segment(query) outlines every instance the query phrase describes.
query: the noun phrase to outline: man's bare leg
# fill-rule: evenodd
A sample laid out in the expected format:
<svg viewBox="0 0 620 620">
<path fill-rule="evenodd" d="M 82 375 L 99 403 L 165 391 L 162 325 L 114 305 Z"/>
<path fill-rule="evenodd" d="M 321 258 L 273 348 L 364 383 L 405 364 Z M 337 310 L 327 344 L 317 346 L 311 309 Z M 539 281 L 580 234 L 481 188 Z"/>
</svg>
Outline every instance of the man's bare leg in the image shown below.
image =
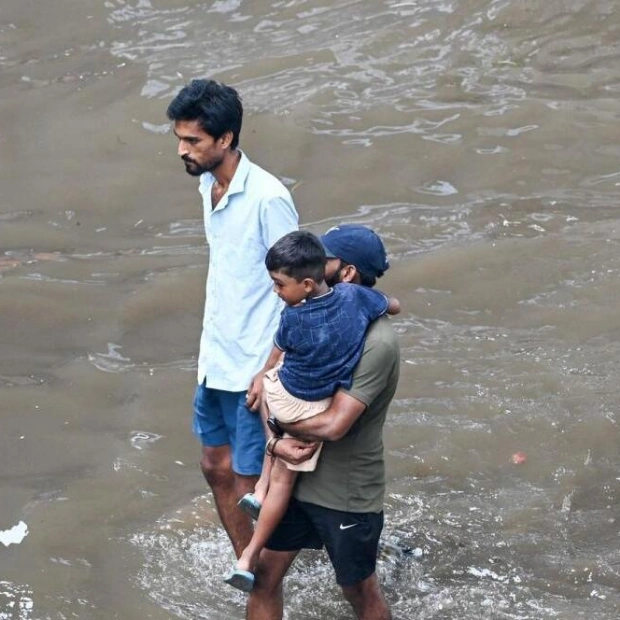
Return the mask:
<svg viewBox="0 0 620 620">
<path fill-rule="evenodd" d="M 376 573 L 373 573 L 370 577 L 353 586 L 342 587 L 343 594 L 347 600 L 351 605 L 358 620 L 391 620 L 392 616 L 379 584 Z"/>
<path fill-rule="evenodd" d="M 238 500 L 245 494 L 252 492 L 259 476 L 242 476 L 233 472 L 230 449 L 229 445 L 214 447 L 203 446 L 200 466 L 204 476 L 212 491 L 217 511 L 223 526 L 231 541 L 236 557 L 239 558 L 243 550 L 250 542 L 253 531 L 251 520 L 237 505 Z"/>
<path fill-rule="evenodd" d="M 297 555 L 299 551 L 280 552 L 262 549 L 256 569 L 256 578 L 253 590 L 250 592 L 246 612 L 246 620 L 282 620 L 283 614 L 283 579 L 290 566 Z"/>
</svg>

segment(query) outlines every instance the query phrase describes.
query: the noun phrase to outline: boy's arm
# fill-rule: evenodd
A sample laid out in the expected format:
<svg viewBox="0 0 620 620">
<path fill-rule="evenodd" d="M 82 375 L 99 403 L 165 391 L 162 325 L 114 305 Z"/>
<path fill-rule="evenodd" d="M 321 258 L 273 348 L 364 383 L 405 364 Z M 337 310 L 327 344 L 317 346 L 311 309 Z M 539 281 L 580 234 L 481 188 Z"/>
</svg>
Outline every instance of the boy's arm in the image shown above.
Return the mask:
<svg viewBox="0 0 620 620">
<path fill-rule="evenodd" d="M 270 354 L 259 374 L 263 374 L 269 370 L 275 367 L 283 352 L 281 349 L 274 345 Z"/>
<path fill-rule="evenodd" d="M 388 300 L 388 306 L 386 312 L 389 315 L 395 315 L 401 312 L 401 306 L 399 301 L 396 297 L 386 296 Z"/>
<path fill-rule="evenodd" d="M 276 365 L 283 353 L 278 347 L 274 345 L 270 354 L 262 369 L 254 376 L 250 383 L 246 397 L 246 406 L 253 412 L 259 411 L 263 384 L 263 377 L 265 373 Z"/>
<path fill-rule="evenodd" d="M 381 305 L 387 302 L 387 306 L 384 311 L 382 306 L 382 312 L 378 315 L 381 316 L 384 314 L 393 315 L 400 313 L 401 309 L 401 305 L 398 299 L 392 296 L 388 295 L 382 291 L 372 288 L 374 289 L 361 289 L 364 291 L 364 295 L 368 296 L 372 299 L 382 299 Z"/>
</svg>

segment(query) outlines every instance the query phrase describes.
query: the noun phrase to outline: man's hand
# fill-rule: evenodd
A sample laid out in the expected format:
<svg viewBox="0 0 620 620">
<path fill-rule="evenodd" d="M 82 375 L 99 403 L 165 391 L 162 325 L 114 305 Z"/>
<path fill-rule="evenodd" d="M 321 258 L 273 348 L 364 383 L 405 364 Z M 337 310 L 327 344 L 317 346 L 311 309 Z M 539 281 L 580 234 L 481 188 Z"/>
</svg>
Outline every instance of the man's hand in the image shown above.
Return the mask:
<svg viewBox="0 0 620 620">
<path fill-rule="evenodd" d="M 262 370 L 253 378 L 249 386 L 246 397 L 246 404 L 249 409 L 254 412 L 259 412 L 262 393 L 264 372 Z"/>
<path fill-rule="evenodd" d="M 289 437 L 285 437 L 277 441 L 275 448 L 274 455 L 293 465 L 297 465 L 311 458 L 319 444 L 316 442 L 308 442 Z"/>
</svg>

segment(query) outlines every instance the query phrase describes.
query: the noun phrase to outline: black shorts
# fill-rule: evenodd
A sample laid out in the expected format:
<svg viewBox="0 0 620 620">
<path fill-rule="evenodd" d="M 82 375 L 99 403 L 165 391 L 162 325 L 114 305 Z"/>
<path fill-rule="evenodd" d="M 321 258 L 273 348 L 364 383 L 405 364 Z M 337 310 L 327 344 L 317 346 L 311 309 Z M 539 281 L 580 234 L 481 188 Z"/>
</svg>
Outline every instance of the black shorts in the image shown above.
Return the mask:
<svg viewBox="0 0 620 620">
<path fill-rule="evenodd" d="M 294 551 L 302 549 L 321 549 L 324 545 L 336 573 L 336 581 L 341 586 L 353 586 L 375 573 L 379 539 L 383 526 L 383 513 L 353 513 L 334 510 L 310 503 L 299 501 L 293 498 L 282 520 L 265 546 L 272 551 Z"/>
</svg>

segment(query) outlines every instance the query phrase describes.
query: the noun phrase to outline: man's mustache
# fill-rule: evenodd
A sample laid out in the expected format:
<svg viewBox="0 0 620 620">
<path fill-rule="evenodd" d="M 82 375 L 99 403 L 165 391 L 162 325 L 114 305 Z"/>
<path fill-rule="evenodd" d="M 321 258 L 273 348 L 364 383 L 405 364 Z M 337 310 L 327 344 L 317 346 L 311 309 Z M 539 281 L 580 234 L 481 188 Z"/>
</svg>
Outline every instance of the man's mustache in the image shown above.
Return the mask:
<svg viewBox="0 0 620 620">
<path fill-rule="evenodd" d="M 197 165 L 197 162 L 196 162 L 188 156 L 181 156 L 182 160 L 187 163 L 191 163 L 192 164 Z"/>
</svg>

